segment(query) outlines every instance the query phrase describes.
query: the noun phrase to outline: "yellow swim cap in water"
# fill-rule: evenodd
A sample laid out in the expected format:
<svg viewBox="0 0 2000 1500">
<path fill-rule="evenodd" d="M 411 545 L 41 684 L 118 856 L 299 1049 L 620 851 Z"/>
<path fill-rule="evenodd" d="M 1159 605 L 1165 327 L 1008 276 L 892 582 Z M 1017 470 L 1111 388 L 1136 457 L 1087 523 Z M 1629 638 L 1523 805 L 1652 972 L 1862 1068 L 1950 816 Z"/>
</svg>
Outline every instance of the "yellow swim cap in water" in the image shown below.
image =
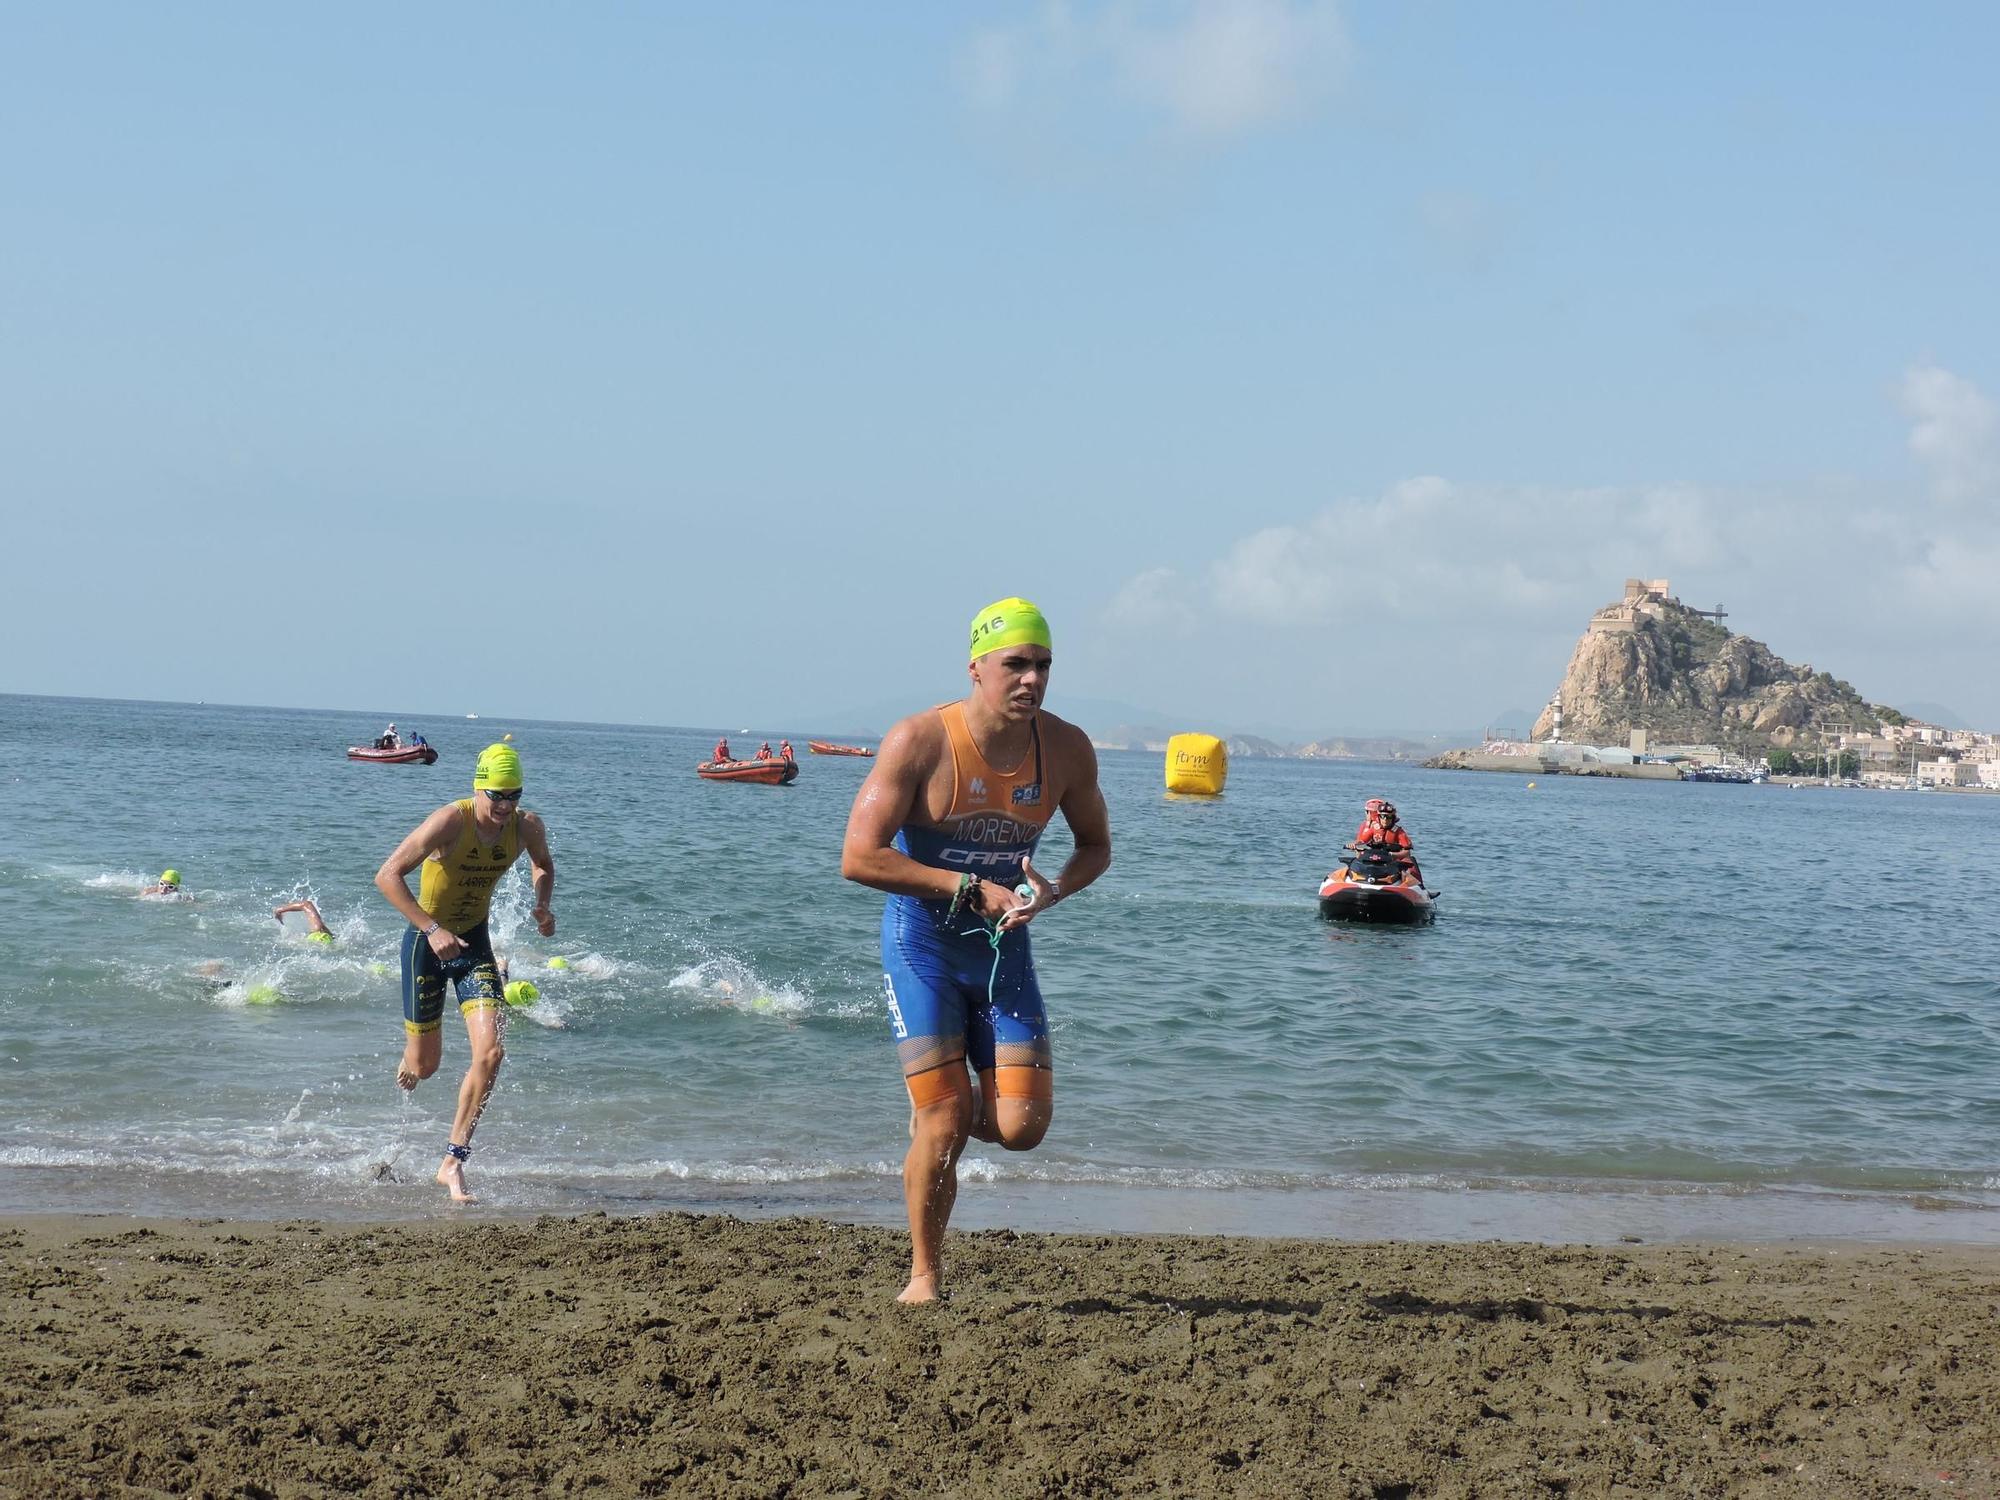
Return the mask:
<svg viewBox="0 0 2000 1500">
<path fill-rule="evenodd" d="M 181 875 L 177 870 L 170 868 L 163 871 L 159 883 L 171 886 L 178 886 L 181 881 Z"/>
<path fill-rule="evenodd" d="M 283 998 L 279 990 L 270 985 L 255 985 L 245 991 L 244 998 L 246 1004 L 261 1005 L 275 1004 Z"/>
<path fill-rule="evenodd" d="M 504 988 L 504 997 L 511 1006 L 527 1006 L 533 1004 L 539 997 L 539 991 L 533 983 L 525 980 L 516 980 L 508 983 Z"/>
<path fill-rule="evenodd" d="M 494 743 L 481 752 L 475 767 L 474 790 L 519 790 L 523 784 L 520 760 L 515 749 L 508 743 Z"/>
<path fill-rule="evenodd" d="M 307 934 L 307 941 L 323 945 L 331 945 L 335 942 L 334 935 L 329 931 L 318 931 Z"/>
<path fill-rule="evenodd" d="M 1036 605 L 1020 597 L 1009 597 L 995 602 L 973 618 L 970 631 L 970 660 L 976 660 L 989 652 L 1021 644 L 1032 644 L 1053 650 L 1048 622 Z"/>
<path fill-rule="evenodd" d="M 559 955 L 548 958 L 547 967 L 553 970 L 567 970 L 570 966 L 569 962 L 565 957 Z"/>
</svg>

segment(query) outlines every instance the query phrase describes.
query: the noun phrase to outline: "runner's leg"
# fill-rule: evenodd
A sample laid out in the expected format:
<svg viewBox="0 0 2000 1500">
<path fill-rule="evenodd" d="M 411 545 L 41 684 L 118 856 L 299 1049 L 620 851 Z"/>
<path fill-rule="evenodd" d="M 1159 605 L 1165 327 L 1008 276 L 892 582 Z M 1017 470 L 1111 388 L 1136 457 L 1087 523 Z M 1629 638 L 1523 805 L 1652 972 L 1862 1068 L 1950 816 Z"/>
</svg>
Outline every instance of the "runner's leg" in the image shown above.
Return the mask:
<svg viewBox="0 0 2000 1500">
<path fill-rule="evenodd" d="M 402 999 L 405 1030 L 405 1047 L 397 1072 L 397 1085 L 407 1091 L 436 1072 L 441 1056 L 441 1022 L 445 980 L 440 964 L 422 934 L 414 927 L 407 928 L 401 946 Z"/>
<path fill-rule="evenodd" d="M 906 1081 L 916 1108 L 914 1128 L 903 1171 L 906 1206 L 912 1237 L 910 1280 L 897 1300 L 906 1302 L 931 1301 L 940 1291 L 943 1239 L 957 1192 L 956 1166 L 966 1140 L 971 1110 L 970 1087 L 962 1059 L 955 1059 Z"/>
<path fill-rule="evenodd" d="M 455 982 L 466 1028 L 471 1056 L 459 1093 L 448 1150 L 440 1166 L 436 1179 L 447 1188 L 454 1201 L 474 1201 L 464 1182 L 464 1156 L 469 1154 L 473 1137 L 505 1056 L 501 1036 L 503 991 L 484 925 L 465 935 L 471 964 Z"/>
<path fill-rule="evenodd" d="M 968 1029 L 968 1054 L 979 1075 L 989 1135 L 982 1136 L 1011 1151 L 1028 1151 L 1041 1143 L 1053 1118 L 1052 1054 L 1045 1010 L 1025 932 L 1010 941 L 992 983 L 992 1001 L 976 1007 Z"/>
</svg>

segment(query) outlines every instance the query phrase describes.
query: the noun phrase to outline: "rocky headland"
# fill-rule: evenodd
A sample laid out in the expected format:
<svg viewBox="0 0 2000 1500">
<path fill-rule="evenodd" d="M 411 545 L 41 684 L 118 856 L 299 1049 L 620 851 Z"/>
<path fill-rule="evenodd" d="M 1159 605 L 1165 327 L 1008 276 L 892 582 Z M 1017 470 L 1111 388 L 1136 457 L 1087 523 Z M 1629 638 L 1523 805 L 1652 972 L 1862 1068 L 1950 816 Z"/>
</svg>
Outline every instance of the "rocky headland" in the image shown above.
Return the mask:
<svg viewBox="0 0 2000 1500">
<path fill-rule="evenodd" d="M 1896 711 L 1868 703 L 1851 685 L 1809 665 L 1791 665 L 1759 641 L 1728 631 L 1712 613 L 1693 610 L 1668 593 L 1666 581 L 1628 580 L 1624 599 L 1596 610 L 1576 646 L 1558 693 L 1534 724 L 1532 740 L 1549 740 L 1559 726 L 1564 741 L 1623 746 L 1633 730 L 1645 730 L 1652 743 L 1707 744 L 1758 752 L 1813 735 L 1821 724 L 1841 725 L 1859 733 L 1875 730 Z"/>
</svg>

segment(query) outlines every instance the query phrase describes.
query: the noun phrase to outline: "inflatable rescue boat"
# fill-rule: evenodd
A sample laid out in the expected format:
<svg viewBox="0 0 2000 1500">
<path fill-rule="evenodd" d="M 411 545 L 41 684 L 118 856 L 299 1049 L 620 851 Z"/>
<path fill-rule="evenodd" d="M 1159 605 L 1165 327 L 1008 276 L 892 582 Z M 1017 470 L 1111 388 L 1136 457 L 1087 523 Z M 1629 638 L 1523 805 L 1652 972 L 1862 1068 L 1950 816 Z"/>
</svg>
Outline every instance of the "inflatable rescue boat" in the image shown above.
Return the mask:
<svg viewBox="0 0 2000 1500">
<path fill-rule="evenodd" d="M 770 785 L 787 785 L 798 777 L 798 763 L 792 759 L 773 758 L 769 759 L 734 760 L 721 762 L 707 761 L 698 764 L 696 768 L 698 776 L 712 781 L 741 782 Z"/>
<path fill-rule="evenodd" d="M 381 749 L 371 746 L 349 746 L 346 753 L 349 760 L 387 764 L 434 764 L 438 758 L 438 751 L 428 743 L 420 745 L 403 745 L 389 749 Z"/>
</svg>

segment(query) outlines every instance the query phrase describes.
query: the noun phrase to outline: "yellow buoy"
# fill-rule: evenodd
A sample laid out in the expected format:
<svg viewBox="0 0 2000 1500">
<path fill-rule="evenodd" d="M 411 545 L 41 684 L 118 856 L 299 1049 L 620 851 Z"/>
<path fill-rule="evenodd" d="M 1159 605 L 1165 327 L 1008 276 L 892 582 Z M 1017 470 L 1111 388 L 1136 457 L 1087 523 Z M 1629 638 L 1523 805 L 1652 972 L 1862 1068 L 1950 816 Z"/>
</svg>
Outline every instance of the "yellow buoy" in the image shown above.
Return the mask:
<svg viewBox="0 0 2000 1500">
<path fill-rule="evenodd" d="M 1198 733 L 1173 734 L 1168 743 L 1165 762 L 1165 784 L 1169 792 L 1200 795 L 1216 795 L 1222 793 L 1226 781 L 1228 756 L 1225 743 L 1215 736 Z"/>
</svg>

